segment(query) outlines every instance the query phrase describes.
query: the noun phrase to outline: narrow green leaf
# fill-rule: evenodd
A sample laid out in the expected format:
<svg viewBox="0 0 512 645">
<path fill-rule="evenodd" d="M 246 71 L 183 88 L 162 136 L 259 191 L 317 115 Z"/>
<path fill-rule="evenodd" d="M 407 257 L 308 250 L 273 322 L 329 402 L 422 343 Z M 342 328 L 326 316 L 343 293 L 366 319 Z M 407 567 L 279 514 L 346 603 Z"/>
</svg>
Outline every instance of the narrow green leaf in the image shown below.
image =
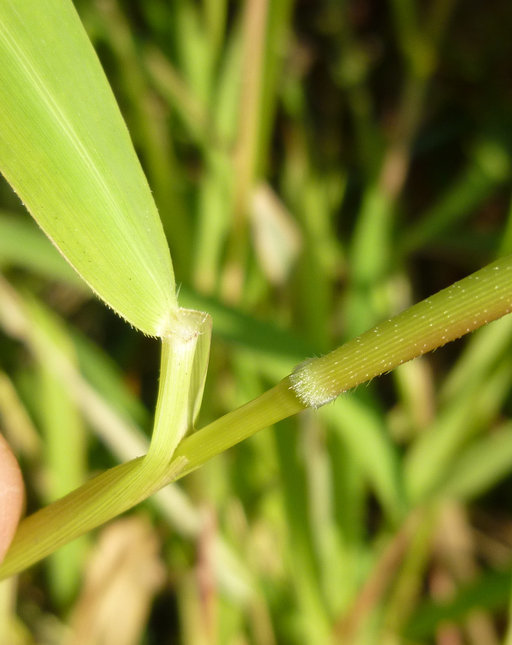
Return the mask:
<svg viewBox="0 0 512 645">
<path fill-rule="evenodd" d="M 509 475 L 512 470 L 512 423 L 505 423 L 499 430 L 485 436 L 472 444 L 460 453 L 452 463 L 443 486 L 442 491 L 445 496 L 454 497 L 465 500 L 481 495 Z"/>
<path fill-rule="evenodd" d="M 136 327 L 151 335 L 162 335 L 169 327 L 169 320 L 177 307 L 173 272 L 167 244 L 153 199 L 116 103 L 97 58 L 71 2 L 67 0 L 26 0 L 22 3 L 6 0 L 0 3 L 0 169 L 45 232 L 86 282 L 107 304 Z"/>
<path fill-rule="evenodd" d="M 0 267 L 4 269 L 13 266 L 34 272 L 50 280 L 60 281 L 71 285 L 80 290 L 89 292 L 88 288 L 76 273 L 58 252 L 29 216 L 24 214 L 0 211 Z"/>
<path fill-rule="evenodd" d="M 431 635 L 440 625 L 448 623 L 460 623 L 472 610 L 501 609 L 505 607 L 510 593 L 510 572 L 508 568 L 503 571 L 490 571 L 481 575 L 477 580 L 459 589 L 453 598 L 445 602 L 439 602 L 427 601 L 418 607 L 411 617 L 405 630 L 405 639 L 417 642 L 419 638 L 425 643 L 425 638 Z"/>
<path fill-rule="evenodd" d="M 39 423 L 43 434 L 44 458 L 48 472 L 44 495 L 47 503 L 54 501 L 75 488 L 79 487 L 87 478 L 87 440 L 85 424 L 79 410 L 66 387 L 48 365 L 46 361 L 38 361 L 36 387 L 40 406 Z M 69 543 L 52 555 L 47 564 L 49 590 L 53 601 L 60 606 L 65 606 L 79 586 L 80 574 L 85 553 L 86 541 L 80 539 Z M 71 363 L 76 363 L 76 358 L 71 340 L 58 325 L 52 325 L 52 319 L 43 315 L 37 322 L 52 339 L 55 344 Z M 28 307 L 31 317 L 37 317 L 41 309 L 28 300 Z"/>
</svg>

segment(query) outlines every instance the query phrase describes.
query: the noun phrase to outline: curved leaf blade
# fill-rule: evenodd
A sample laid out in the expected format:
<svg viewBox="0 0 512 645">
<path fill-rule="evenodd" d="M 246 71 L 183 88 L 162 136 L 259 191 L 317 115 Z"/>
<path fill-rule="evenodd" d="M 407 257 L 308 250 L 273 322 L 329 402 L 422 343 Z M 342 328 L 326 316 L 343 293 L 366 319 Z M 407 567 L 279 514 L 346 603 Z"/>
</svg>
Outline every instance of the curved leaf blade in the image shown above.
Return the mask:
<svg viewBox="0 0 512 645">
<path fill-rule="evenodd" d="M 157 210 L 115 100 L 93 48 L 70 0 L 25 0 L 21 3 L 11 0 L 0 2 L 0 169 L 41 227 L 90 287 L 111 307 L 134 326 L 151 335 L 161 335 L 168 327 L 172 313 L 177 307 L 171 259 Z"/>
</svg>

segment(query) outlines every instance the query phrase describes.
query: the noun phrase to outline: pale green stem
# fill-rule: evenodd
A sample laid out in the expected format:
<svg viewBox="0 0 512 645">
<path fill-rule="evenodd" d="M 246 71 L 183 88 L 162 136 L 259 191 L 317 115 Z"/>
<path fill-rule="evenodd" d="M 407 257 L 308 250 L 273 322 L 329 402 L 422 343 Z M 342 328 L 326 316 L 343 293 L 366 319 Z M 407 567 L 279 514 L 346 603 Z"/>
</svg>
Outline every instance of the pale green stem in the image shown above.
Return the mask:
<svg viewBox="0 0 512 645">
<path fill-rule="evenodd" d="M 298 367 L 290 377 L 296 393 L 306 406 L 318 407 L 334 399 L 341 393 L 392 369 L 405 362 L 441 346 L 469 332 L 510 312 L 512 308 L 512 256 L 508 256 L 493 263 L 378 325 L 325 356 L 309 361 Z"/>
<path fill-rule="evenodd" d="M 206 313 L 181 308 L 177 312 L 172 331 L 162 337 L 162 346 L 160 380 L 152 438 L 147 457 L 156 463 L 169 464 L 176 447 L 187 431 L 192 429 L 195 415 L 198 409 L 197 401 L 201 399 L 207 369 L 211 329 L 210 317 Z"/>
<path fill-rule="evenodd" d="M 145 456 L 107 470 L 71 493 L 28 517 L 22 521 L 6 558 L 0 567 L 0 579 L 13 575 L 47 556 L 66 543 L 106 522 L 139 503 L 161 488 L 177 475 L 177 471 L 185 460 L 175 460 L 170 467 L 157 469 Z"/>
<path fill-rule="evenodd" d="M 175 453 L 176 458 L 185 457 L 186 463 L 180 471 L 179 477 L 184 476 L 198 467 L 214 456 L 221 453 L 254 434 L 260 430 L 301 411 L 306 407 L 293 392 L 289 377 L 286 377 L 274 387 L 255 399 L 221 417 L 182 441 Z"/>
<path fill-rule="evenodd" d="M 167 484 L 196 468 L 212 456 L 221 452 L 261 429 L 304 408 L 290 389 L 289 379 L 284 379 L 278 385 L 251 402 L 224 416 L 182 442 L 170 466 L 170 456 L 157 460 L 148 456 L 136 459 L 111 469 L 96 477 L 58 501 L 36 512 L 21 522 L 13 543 L 0 569 L 0 579 L 13 575 L 50 554 L 61 546 L 113 518 L 142 501 Z M 160 394 L 165 390 L 165 386 L 160 388 Z"/>
<path fill-rule="evenodd" d="M 146 456 L 109 470 L 52 504 L 35 513 L 22 521 L 8 555 L 0 568 L 0 578 L 10 575 L 45 557 L 64 544 L 113 518 L 147 498 L 177 477 L 179 469 L 184 466 L 186 459 L 174 460 L 170 466 L 174 450 L 187 430 L 191 428 L 202 393 L 207 364 L 210 334 L 210 317 L 206 314 L 191 310 L 179 309 L 174 316 L 173 332 L 165 335 L 162 341 L 162 357 L 160 382 L 152 441 Z"/>
<path fill-rule="evenodd" d="M 174 396 L 165 382 L 160 389 L 156 423 L 159 435 L 146 457 L 119 466 L 104 473 L 62 499 L 27 518 L 22 522 L 9 553 L 0 568 L 0 578 L 12 575 L 54 551 L 58 547 L 112 518 L 143 500 L 163 486 L 187 474 L 208 460 L 262 429 L 296 413 L 308 406 L 318 407 L 350 388 L 392 369 L 398 365 L 463 335 L 509 312 L 512 308 L 512 255 L 497 261 L 405 311 L 321 358 L 311 360 L 298 368 L 269 391 L 215 421 L 181 441 L 170 464 L 171 450 L 165 450 L 165 441 L 176 442 L 176 429 L 164 418 L 168 403 L 164 401 L 166 395 Z M 203 369 L 194 367 L 187 396 L 195 399 L 188 409 L 197 410 L 197 395 Z M 204 351 L 200 363 L 205 360 Z"/>
</svg>

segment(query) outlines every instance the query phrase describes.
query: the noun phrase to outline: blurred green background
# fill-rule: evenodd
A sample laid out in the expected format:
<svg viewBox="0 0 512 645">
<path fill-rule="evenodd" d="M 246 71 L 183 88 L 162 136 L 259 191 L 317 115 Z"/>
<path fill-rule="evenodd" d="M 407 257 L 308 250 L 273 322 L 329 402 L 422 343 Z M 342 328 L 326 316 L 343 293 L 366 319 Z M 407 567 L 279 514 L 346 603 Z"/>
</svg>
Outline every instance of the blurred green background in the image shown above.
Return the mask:
<svg viewBox="0 0 512 645">
<path fill-rule="evenodd" d="M 511 168 L 512 138 L 512 6 L 508 1 L 317 0 L 80 0 L 75 3 L 112 85 L 157 202 L 171 250 L 182 305 L 209 311 L 213 318 L 212 352 L 200 426 L 263 392 L 305 358 L 322 353 L 512 250 Z M 5 644 L 284 645 L 511 644 L 512 490 L 512 320 L 508 316 L 469 337 L 402 367 L 317 411 L 309 411 L 252 437 L 122 518 L 63 549 L 0 589 L 0 640 Z M 22 462 L 27 489 L 27 513 L 62 495 L 101 470 L 144 452 L 156 395 L 159 350 L 157 342 L 137 334 L 89 294 L 31 220 L 5 182 L 0 187 L 0 426 Z M 53 346 L 65 351 L 74 367 L 71 376 L 47 364 Z"/>
</svg>

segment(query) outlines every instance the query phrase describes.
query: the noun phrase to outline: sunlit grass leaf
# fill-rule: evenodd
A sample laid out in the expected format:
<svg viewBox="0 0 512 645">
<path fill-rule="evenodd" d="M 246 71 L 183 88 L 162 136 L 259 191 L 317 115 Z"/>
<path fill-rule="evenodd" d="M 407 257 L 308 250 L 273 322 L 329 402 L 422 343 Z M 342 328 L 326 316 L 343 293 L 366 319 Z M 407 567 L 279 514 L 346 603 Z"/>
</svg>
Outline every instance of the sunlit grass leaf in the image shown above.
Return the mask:
<svg viewBox="0 0 512 645">
<path fill-rule="evenodd" d="M 44 457 L 47 473 L 47 479 L 44 491 L 45 502 L 49 503 L 84 483 L 87 478 L 87 436 L 83 418 L 66 385 L 43 360 L 38 362 L 35 381 L 39 406 L 39 423 L 43 435 Z M 49 587 L 53 601 L 60 606 L 65 606 L 73 596 L 80 582 L 83 557 L 85 553 L 86 540 L 81 538 L 66 545 L 51 556 L 47 562 Z M 32 302 L 27 300 L 28 310 L 32 319 L 36 319 L 38 324 L 73 365 L 76 361 L 73 345 L 69 336 L 58 324 L 53 325 L 52 316 L 44 316 L 44 311 Z"/>
<path fill-rule="evenodd" d="M 4 269 L 16 266 L 33 272 L 50 280 L 54 280 L 68 284 L 83 291 L 88 291 L 87 287 L 77 274 L 56 250 L 30 217 L 16 213 L 2 212 L 0 214 L 0 267 Z"/>
<path fill-rule="evenodd" d="M 26 0 L 22 3 L 7 0 L 0 4 L 0 169 L 40 225 L 80 275 L 105 302 L 133 325 L 150 335 L 160 335 L 166 330 L 176 303 L 173 271 L 167 245 L 155 205 L 118 108 L 94 51 L 70 0 L 54 0 L 42 3 L 35 0 Z"/>
<path fill-rule="evenodd" d="M 505 608 L 510 592 L 510 571 L 491 571 L 482 575 L 472 583 L 460 589 L 453 598 L 443 603 L 428 601 L 419 606 L 412 616 L 406 628 L 406 639 L 422 639 L 431 634 L 441 625 L 449 623 L 460 624 L 461 620 L 469 615 L 470 611 L 500 608 Z"/>
<path fill-rule="evenodd" d="M 483 494 L 510 474 L 512 470 L 512 424 L 506 422 L 499 430 L 485 436 L 472 444 L 460 453 L 453 462 L 443 487 L 443 493 L 448 496 L 452 496 L 466 500 Z"/>
</svg>

